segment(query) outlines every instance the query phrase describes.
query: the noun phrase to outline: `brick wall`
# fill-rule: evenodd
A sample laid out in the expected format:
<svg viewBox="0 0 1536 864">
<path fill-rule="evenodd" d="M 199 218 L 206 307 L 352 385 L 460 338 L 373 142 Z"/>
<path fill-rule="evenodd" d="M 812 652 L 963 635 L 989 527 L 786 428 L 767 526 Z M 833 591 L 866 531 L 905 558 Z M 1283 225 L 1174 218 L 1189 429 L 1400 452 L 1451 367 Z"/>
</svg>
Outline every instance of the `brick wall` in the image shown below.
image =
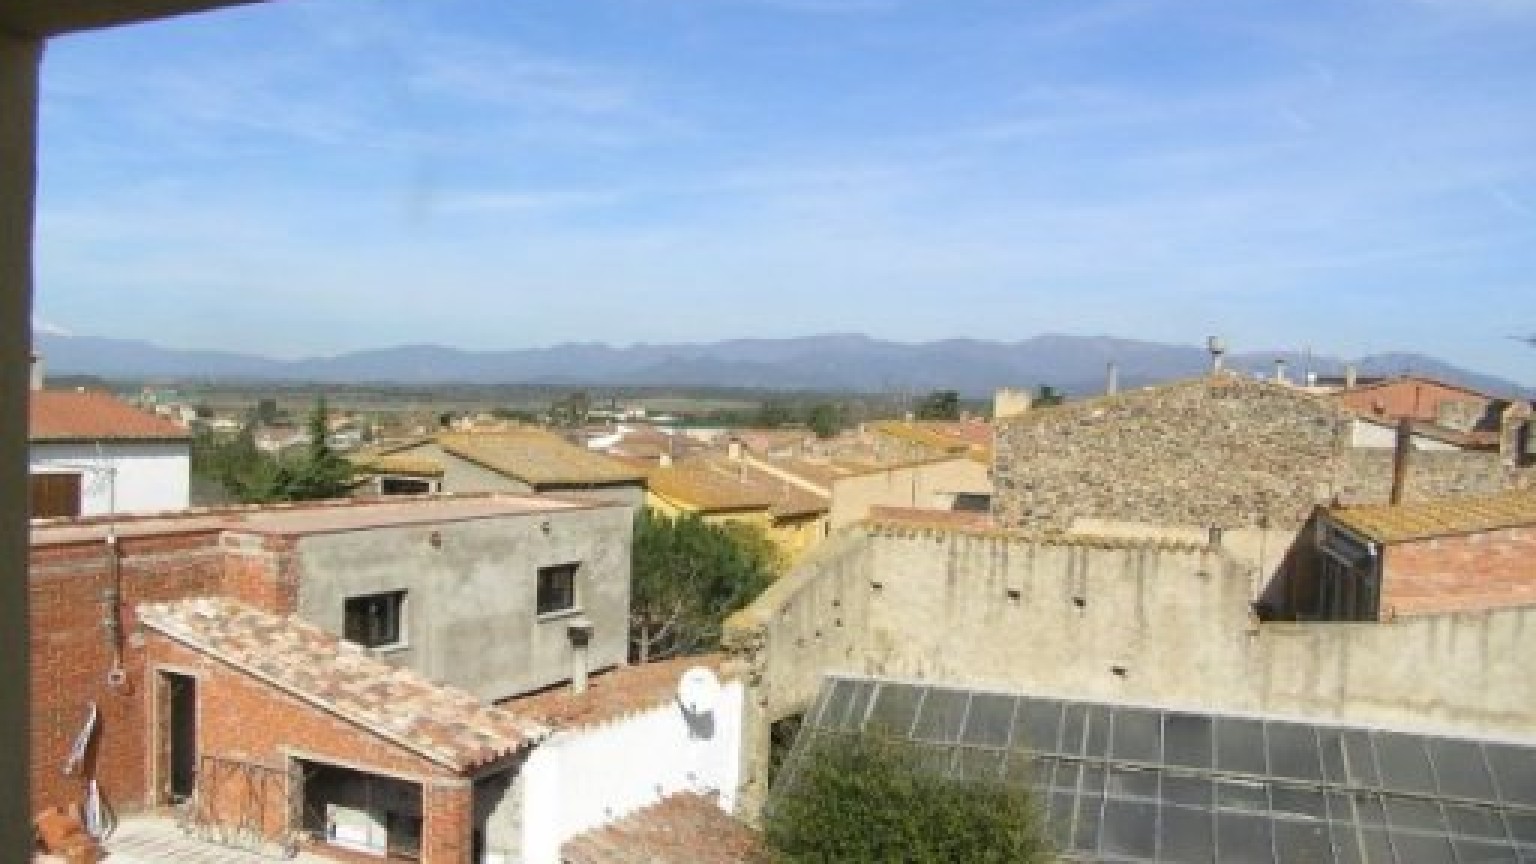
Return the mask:
<svg viewBox="0 0 1536 864">
<path fill-rule="evenodd" d="M 133 611 L 139 603 L 158 603 L 214 591 L 222 574 L 223 558 L 217 548 L 217 532 L 196 532 L 119 538 L 124 684 L 116 687 L 107 682 L 114 655 L 105 620 L 109 610 L 104 595 L 111 583 L 110 547 L 101 540 L 32 546 L 29 585 L 31 627 L 32 793 L 35 809 L 81 802 L 87 778 L 95 776 L 110 806 L 129 812 L 145 804 L 144 730 L 142 652 L 133 646 L 137 625 Z M 94 745 L 83 770 L 67 777 L 60 770 L 93 701 L 100 713 Z"/>
<path fill-rule="evenodd" d="M 1383 549 L 1382 616 L 1423 614 L 1536 603 L 1536 529 L 1529 526 L 1394 544 Z"/>
<path fill-rule="evenodd" d="M 222 584 L 224 594 L 247 604 L 282 615 L 295 614 L 298 604 L 298 582 L 297 543 L 293 537 L 228 533 L 222 539 L 222 548 L 226 556 Z"/>
<path fill-rule="evenodd" d="M 288 771 L 290 756 L 420 783 L 423 788 L 422 863 L 427 864 L 469 864 L 473 786 L 447 769 L 223 663 L 185 647 L 157 633 L 149 633 L 145 642 L 149 673 L 162 667 L 196 676 L 198 692 L 198 754 L 260 764 L 279 771 Z M 154 692 L 144 693 L 143 709 L 152 711 Z M 279 818 L 287 809 L 268 807 L 262 812 Z M 276 835 L 284 826 L 269 819 L 268 828 Z M 234 817 L 230 801 L 222 812 Z"/>
</svg>

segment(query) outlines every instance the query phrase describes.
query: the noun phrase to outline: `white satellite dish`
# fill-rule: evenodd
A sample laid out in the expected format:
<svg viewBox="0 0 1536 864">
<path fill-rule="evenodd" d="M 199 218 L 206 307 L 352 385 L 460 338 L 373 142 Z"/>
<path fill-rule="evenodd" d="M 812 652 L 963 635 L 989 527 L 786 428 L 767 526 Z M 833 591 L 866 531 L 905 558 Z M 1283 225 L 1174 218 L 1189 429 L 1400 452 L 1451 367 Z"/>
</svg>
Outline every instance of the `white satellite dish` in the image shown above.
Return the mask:
<svg viewBox="0 0 1536 864">
<path fill-rule="evenodd" d="M 678 700 L 684 710 L 691 715 L 698 715 L 712 712 L 719 700 L 721 692 L 721 683 L 715 674 L 708 668 L 698 666 L 689 669 L 683 673 L 678 684 Z"/>
</svg>

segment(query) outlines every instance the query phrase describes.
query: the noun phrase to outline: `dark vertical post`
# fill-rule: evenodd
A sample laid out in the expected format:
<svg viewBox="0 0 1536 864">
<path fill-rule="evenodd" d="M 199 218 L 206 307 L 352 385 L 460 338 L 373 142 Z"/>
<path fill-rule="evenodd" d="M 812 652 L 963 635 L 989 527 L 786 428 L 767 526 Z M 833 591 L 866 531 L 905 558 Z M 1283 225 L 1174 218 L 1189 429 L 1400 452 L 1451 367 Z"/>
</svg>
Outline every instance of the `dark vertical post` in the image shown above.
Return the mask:
<svg viewBox="0 0 1536 864">
<path fill-rule="evenodd" d="M 35 201 L 38 79 L 42 42 L 0 32 L 0 742 L 0 858 L 20 861 L 24 850 L 31 848 L 29 687 L 27 425 L 30 383 L 33 219 Z"/>
<path fill-rule="evenodd" d="M 1406 491 L 1412 447 L 1412 421 L 1405 416 L 1399 420 L 1396 431 L 1392 468 L 1393 472 L 1389 502 L 1393 505 L 1400 504 Z"/>
</svg>

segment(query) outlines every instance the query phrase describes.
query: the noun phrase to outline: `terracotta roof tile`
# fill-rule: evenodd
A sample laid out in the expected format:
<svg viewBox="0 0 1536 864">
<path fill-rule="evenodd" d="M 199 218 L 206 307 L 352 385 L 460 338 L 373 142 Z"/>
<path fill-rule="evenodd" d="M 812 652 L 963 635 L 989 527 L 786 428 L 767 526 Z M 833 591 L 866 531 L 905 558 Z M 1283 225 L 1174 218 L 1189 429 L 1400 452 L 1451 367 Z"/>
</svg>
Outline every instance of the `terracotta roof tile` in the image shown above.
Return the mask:
<svg viewBox="0 0 1536 864">
<path fill-rule="evenodd" d="M 547 729 L 506 711 L 484 705 L 465 691 L 429 682 L 408 669 L 394 667 L 373 657 L 366 649 L 341 640 L 298 618 L 276 616 L 227 598 L 197 597 L 171 604 L 139 606 L 138 617 L 146 627 L 226 663 L 454 771 L 463 773 L 516 752 L 547 736 Z"/>
<path fill-rule="evenodd" d="M 438 436 L 436 442 L 444 451 L 533 485 L 597 485 L 636 482 L 642 478 L 642 472 L 602 455 L 572 444 L 543 429 L 523 428 L 495 433 L 452 433 Z"/>
<path fill-rule="evenodd" d="M 1335 522 L 1374 541 L 1387 544 L 1439 536 L 1473 533 L 1536 524 L 1536 490 L 1522 490 L 1486 497 L 1449 499 L 1394 505 L 1379 504 L 1329 508 L 1328 514 Z"/>
<path fill-rule="evenodd" d="M 993 445 L 993 429 L 991 423 L 975 421 L 949 422 L 885 421 L 874 425 L 874 430 L 885 435 L 929 447 L 949 452 L 968 451 L 978 453 L 990 453 Z"/>
<path fill-rule="evenodd" d="M 402 454 L 388 454 L 363 460 L 351 459 L 360 470 L 370 473 L 432 477 L 442 476 L 445 470 L 440 463 L 430 458 L 413 456 Z"/>
<path fill-rule="evenodd" d="M 868 519 L 872 521 L 892 525 L 906 525 L 951 528 L 965 528 L 979 530 L 995 529 L 996 526 L 989 513 L 981 512 L 876 506 L 871 508 Z"/>
<path fill-rule="evenodd" d="M 34 442 L 56 441 L 129 440 L 173 440 L 190 438 L 190 432 L 166 418 L 140 410 L 108 393 L 88 391 L 34 391 L 29 396 L 29 439 Z"/>
<path fill-rule="evenodd" d="M 773 495 L 700 463 L 686 463 L 652 469 L 646 476 L 650 492 L 688 509 L 704 513 L 758 510 L 766 510 L 773 505 Z"/>
<path fill-rule="evenodd" d="M 760 835 L 723 811 L 712 797 L 691 793 L 681 793 L 664 799 L 619 821 L 575 837 L 563 845 L 561 855 L 564 864 L 765 864 L 769 860 Z"/>
<path fill-rule="evenodd" d="M 721 675 L 725 660 L 724 654 L 713 654 L 675 658 L 652 663 L 617 667 L 591 678 L 586 692 L 577 694 L 567 685 L 503 701 L 498 705 L 556 730 L 579 728 L 605 724 L 632 714 L 662 706 L 675 700 L 678 682 L 685 671 L 695 666 L 703 666 Z"/>
</svg>

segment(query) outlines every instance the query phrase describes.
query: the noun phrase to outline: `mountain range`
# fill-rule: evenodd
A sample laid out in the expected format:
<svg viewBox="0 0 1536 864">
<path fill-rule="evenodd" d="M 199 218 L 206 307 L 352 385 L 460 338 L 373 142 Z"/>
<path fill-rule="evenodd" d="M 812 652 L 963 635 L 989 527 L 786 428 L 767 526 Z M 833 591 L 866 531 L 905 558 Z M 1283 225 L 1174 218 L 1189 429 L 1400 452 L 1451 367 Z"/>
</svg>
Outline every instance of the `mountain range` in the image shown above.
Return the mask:
<svg viewBox="0 0 1536 864">
<path fill-rule="evenodd" d="M 1198 374 L 1211 362 L 1204 347 L 1095 336 L 1044 334 L 1015 342 L 956 339 L 917 343 L 886 341 L 859 334 L 832 334 L 786 339 L 743 339 L 693 344 L 637 344 L 621 348 L 601 343 L 568 343 L 545 348 L 502 351 L 470 351 L 438 345 L 409 345 L 292 360 L 229 352 L 170 349 L 144 341 L 81 336 L 39 331 L 34 338 L 50 375 L 92 375 L 117 379 L 212 379 L 346 383 L 521 385 L 560 387 L 669 387 L 872 392 L 920 392 L 954 388 L 969 396 L 981 396 L 1006 386 L 1034 388 L 1044 383 L 1073 395 L 1091 394 L 1104 388 L 1107 364 L 1114 362 L 1122 388 Z M 1355 360 L 1361 375 L 1412 372 L 1498 394 L 1529 393 L 1515 382 L 1461 368 L 1422 353 L 1387 353 Z M 1273 351 L 1234 353 L 1225 360 L 1229 367 L 1260 375 L 1273 374 L 1276 359 L 1283 359 L 1291 376 L 1342 374 L 1346 362 L 1336 357 Z"/>
</svg>

